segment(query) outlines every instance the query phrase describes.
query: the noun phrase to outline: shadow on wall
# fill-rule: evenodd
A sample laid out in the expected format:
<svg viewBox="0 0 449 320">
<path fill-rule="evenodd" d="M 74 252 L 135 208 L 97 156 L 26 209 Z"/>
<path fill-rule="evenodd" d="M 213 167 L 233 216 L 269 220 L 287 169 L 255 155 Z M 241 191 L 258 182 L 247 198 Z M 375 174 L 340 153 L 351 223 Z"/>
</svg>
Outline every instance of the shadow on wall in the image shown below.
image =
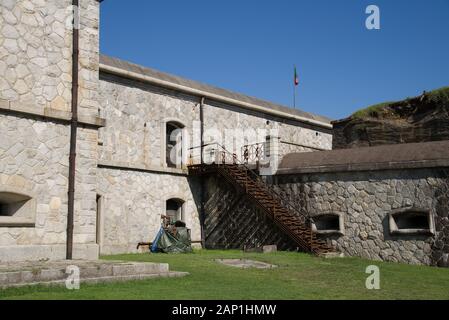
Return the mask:
<svg viewBox="0 0 449 320">
<path fill-rule="evenodd" d="M 264 245 L 275 244 L 281 250 L 295 250 L 296 246 L 287 236 L 283 234 L 273 222 L 261 212 L 238 190 L 234 186 L 214 175 L 203 176 L 204 182 L 204 198 L 205 202 L 204 233 L 205 244 L 207 249 L 234 249 L 253 248 L 260 247 Z M 201 209 L 201 193 L 200 188 L 201 178 L 192 176 L 189 180 L 194 195 L 194 200 L 199 210 Z"/>
</svg>

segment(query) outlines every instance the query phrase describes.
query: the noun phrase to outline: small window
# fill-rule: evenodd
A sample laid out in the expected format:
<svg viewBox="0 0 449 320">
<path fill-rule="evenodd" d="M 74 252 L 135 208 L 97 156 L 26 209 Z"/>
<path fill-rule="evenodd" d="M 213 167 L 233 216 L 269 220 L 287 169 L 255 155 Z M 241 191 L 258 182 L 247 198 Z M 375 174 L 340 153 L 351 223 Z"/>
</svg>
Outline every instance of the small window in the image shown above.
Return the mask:
<svg viewBox="0 0 449 320">
<path fill-rule="evenodd" d="M 174 223 L 177 221 L 183 221 L 183 207 L 184 201 L 183 201 L 179 199 L 170 199 L 166 201 L 166 217 L 169 219 L 170 223 Z"/>
<path fill-rule="evenodd" d="M 271 136 L 266 136 L 265 141 L 265 147 L 264 145 L 265 151 L 265 157 L 268 158 L 270 157 L 271 143 Z"/>
<path fill-rule="evenodd" d="M 176 168 L 182 166 L 182 133 L 183 125 L 179 123 L 175 122 L 168 122 L 166 125 L 166 140 L 165 138 L 166 144 L 166 163 L 167 167 Z"/>
<path fill-rule="evenodd" d="M 344 226 L 343 215 L 336 213 L 329 213 L 327 214 L 323 214 L 313 217 L 313 221 L 312 227 L 313 231 L 319 234 L 339 234 L 344 235 Z"/>
<path fill-rule="evenodd" d="M 9 191 L 0 192 L 0 227 L 33 227 L 35 222 L 36 201 L 31 196 Z"/>
<path fill-rule="evenodd" d="M 14 193 L 4 192 L 0 194 L 0 216 L 10 217 L 13 216 L 20 216 L 23 211 L 26 207 L 27 202 L 31 199 L 29 196 Z"/>
<path fill-rule="evenodd" d="M 391 212 L 389 216 L 390 234 L 434 234 L 434 223 L 433 218 L 429 210 L 420 209 L 416 208 L 407 208 L 396 210 Z"/>
</svg>

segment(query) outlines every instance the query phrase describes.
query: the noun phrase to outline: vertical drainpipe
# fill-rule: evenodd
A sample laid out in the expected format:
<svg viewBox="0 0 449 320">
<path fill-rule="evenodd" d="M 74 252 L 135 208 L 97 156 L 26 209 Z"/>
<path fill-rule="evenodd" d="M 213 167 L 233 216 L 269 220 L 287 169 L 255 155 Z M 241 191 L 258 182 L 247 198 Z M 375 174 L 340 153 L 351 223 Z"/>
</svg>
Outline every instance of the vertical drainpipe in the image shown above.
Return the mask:
<svg viewBox="0 0 449 320">
<path fill-rule="evenodd" d="M 205 220 L 205 199 L 204 195 L 205 185 L 204 177 L 202 174 L 200 177 L 200 201 L 201 205 L 200 212 L 201 237 L 202 248 L 205 248 L 205 233 L 204 228 L 205 228 L 204 224 Z M 202 166 L 204 163 L 203 153 L 204 139 L 204 104 L 205 98 L 203 96 L 200 103 L 200 162 Z"/>
<path fill-rule="evenodd" d="M 203 156 L 204 135 L 204 105 L 205 99 L 206 98 L 202 97 L 200 103 L 200 153 L 201 151 L 200 158 L 200 162 L 202 165 L 204 161 Z"/>
<path fill-rule="evenodd" d="M 72 88 L 71 111 L 72 114 L 70 128 L 70 143 L 69 166 L 68 195 L 67 235 L 66 254 L 66 259 L 71 260 L 73 256 L 73 240 L 74 218 L 75 183 L 76 159 L 77 130 L 78 124 L 78 94 L 79 54 L 79 0 L 72 0 L 73 14 L 73 25 L 72 48 Z"/>
</svg>

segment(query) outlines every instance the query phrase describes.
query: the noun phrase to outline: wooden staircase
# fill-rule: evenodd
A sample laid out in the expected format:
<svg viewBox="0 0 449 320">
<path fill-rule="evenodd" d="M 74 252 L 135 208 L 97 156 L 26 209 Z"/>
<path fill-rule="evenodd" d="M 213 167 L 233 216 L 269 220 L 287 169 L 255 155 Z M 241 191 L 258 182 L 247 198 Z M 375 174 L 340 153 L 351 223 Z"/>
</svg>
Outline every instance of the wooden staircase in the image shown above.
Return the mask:
<svg viewBox="0 0 449 320">
<path fill-rule="evenodd" d="M 225 162 L 226 156 L 224 155 L 220 158 L 222 163 L 204 164 L 195 164 L 189 165 L 189 174 L 195 175 L 210 174 L 218 174 L 238 189 L 278 226 L 281 231 L 294 241 L 299 250 L 318 255 L 329 253 L 334 251 L 326 242 L 318 238 L 312 230 L 313 219 L 299 210 L 288 200 L 263 181 L 261 177 L 245 165 L 236 163 L 234 155 L 230 164 Z"/>
</svg>

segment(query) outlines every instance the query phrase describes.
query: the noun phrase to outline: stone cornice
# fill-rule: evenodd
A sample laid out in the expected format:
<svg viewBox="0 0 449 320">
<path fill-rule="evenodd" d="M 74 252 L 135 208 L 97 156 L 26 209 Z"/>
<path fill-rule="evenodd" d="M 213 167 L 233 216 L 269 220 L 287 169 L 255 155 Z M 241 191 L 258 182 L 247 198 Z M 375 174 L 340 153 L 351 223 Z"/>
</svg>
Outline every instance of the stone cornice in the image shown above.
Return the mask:
<svg viewBox="0 0 449 320">
<path fill-rule="evenodd" d="M 351 172 L 373 171 L 394 170 L 420 169 L 433 168 L 442 168 L 449 167 L 449 159 L 440 159 L 438 160 L 424 160 L 412 161 L 390 162 L 364 163 L 360 164 L 342 164 L 336 165 L 314 166 L 290 168 L 281 168 L 276 171 L 275 175 L 300 174 L 328 173 Z"/>
<path fill-rule="evenodd" d="M 115 161 L 105 160 L 98 160 L 98 167 L 103 168 L 109 168 L 113 169 L 133 171 L 150 172 L 166 174 L 186 176 L 188 175 L 187 169 L 183 169 L 173 168 L 158 166 L 146 165 L 142 163 L 135 163 Z"/>
<path fill-rule="evenodd" d="M 24 105 L 17 101 L 11 101 L 0 99 L 0 111 L 8 113 L 12 113 L 21 114 L 25 116 L 36 117 L 42 117 L 46 119 L 51 120 L 61 121 L 69 123 L 71 120 L 72 116 L 71 112 L 42 107 L 36 105 L 32 106 L 28 105 Z M 80 114 L 78 118 L 78 122 L 82 125 L 97 128 L 104 127 L 106 120 L 102 118 L 92 115 L 84 115 Z"/>
</svg>

